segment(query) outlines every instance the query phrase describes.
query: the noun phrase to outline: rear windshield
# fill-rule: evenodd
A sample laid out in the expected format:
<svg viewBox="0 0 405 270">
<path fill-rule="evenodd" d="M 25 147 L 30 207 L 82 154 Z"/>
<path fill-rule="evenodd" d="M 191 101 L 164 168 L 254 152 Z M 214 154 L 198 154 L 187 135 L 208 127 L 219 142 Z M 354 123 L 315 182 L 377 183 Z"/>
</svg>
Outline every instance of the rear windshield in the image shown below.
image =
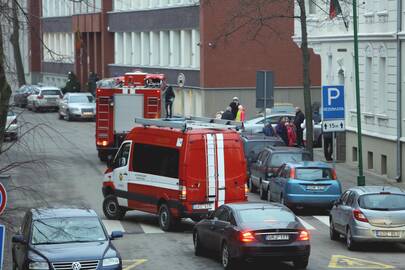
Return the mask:
<svg viewBox="0 0 405 270">
<path fill-rule="evenodd" d="M 282 141 L 278 140 L 273 140 L 275 141 L 257 141 L 247 142 L 245 145 L 245 153 L 249 159 L 249 161 L 254 162 L 257 160 L 259 153 L 263 150 L 268 146 L 285 146 L 285 145 Z"/>
<path fill-rule="evenodd" d="M 241 210 L 238 213 L 240 217 L 242 223 L 248 224 L 253 223 L 251 224 L 264 223 L 274 223 L 285 222 L 287 223 L 296 221 L 295 215 L 287 210 L 278 208 L 257 208 L 253 209 Z"/>
<path fill-rule="evenodd" d="M 360 196 L 359 200 L 359 204 L 361 208 L 366 209 L 387 211 L 385 210 L 405 210 L 405 195 L 393 194 L 371 194 L 369 195 L 364 195 Z"/>
<path fill-rule="evenodd" d="M 8 111 L 7 116 L 14 116 L 15 115 L 14 112 L 10 111 Z"/>
<path fill-rule="evenodd" d="M 271 159 L 271 163 L 270 166 L 273 167 L 279 167 L 285 163 L 293 162 L 310 161 L 311 159 L 309 154 L 307 153 L 276 153 L 275 155 L 274 153 Z"/>
<path fill-rule="evenodd" d="M 295 178 L 301 180 L 315 181 L 318 180 L 328 180 L 332 179 L 332 173 L 331 169 L 327 168 L 297 168 L 295 174 Z"/>
<path fill-rule="evenodd" d="M 42 90 L 41 93 L 41 95 L 59 95 L 61 94 L 60 90 Z"/>
<path fill-rule="evenodd" d="M 70 103 L 93 103 L 94 101 L 94 97 L 89 95 L 90 96 L 78 95 L 76 96 L 71 96 L 69 100 Z"/>
</svg>

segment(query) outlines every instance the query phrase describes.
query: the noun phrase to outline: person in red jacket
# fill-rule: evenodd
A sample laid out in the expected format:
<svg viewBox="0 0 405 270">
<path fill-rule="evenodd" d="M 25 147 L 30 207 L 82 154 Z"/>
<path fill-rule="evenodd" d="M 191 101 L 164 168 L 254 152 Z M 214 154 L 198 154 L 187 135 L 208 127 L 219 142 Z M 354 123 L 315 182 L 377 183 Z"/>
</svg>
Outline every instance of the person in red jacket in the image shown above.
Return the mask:
<svg viewBox="0 0 405 270">
<path fill-rule="evenodd" d="M 297 142 L 297 137 L 296 132 L 294 126 L 294 124 L 289 121 L 287 121 L 286 124 L 287 130 L 288 142 L 288 146 L 295 146 Z"/>
</svg>

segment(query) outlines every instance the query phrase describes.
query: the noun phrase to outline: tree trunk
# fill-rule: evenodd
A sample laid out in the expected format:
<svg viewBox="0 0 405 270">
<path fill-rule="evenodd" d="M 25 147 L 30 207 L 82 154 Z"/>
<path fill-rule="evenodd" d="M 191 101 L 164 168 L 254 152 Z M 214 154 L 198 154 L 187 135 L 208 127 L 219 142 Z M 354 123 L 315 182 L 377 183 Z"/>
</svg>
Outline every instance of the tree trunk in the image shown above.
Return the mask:
<svg viewBox="0 0 405 270">
<path fill-rule="evenodd" d="M 300 8 L 300 13 L 301 35 L 301 46 L 303 66 L 303 75 L 304 97 L 305 112 L 306 124 L 306 148 L 311 154 L 313 157 L 313 125 L 311 93 L 310 68 L 310 56 L 308 46 L 308 38 L 306 18 L 306 13 L 305 0 L 296 0 Z"/>
<path fill-rule="evenodd" d="M 20 27 L 18 7 L 16 3 L 16 1 L 12 1 L 12 19 L 13 31 L 10 37 L 10 41 L 13 47 L 14 57 L 15 64 L 18 82 L 19 87 L 25 84 L 26 84 L 25 75 L 22 59 L 20 47 L 19 42 L 19 33 Z"/>
<path fill-rule="evenodd" d="M 4 139 L 6 125 L 8 108 L 9 108 L 9 102 L 11 94 L 11 89 L 7 81 L 5 71 L 5 60 L 3 44 L 3 36 L 2 27 L 0 27 L 0 155 L 2 152 L 2 147 Z"/>
</svg>

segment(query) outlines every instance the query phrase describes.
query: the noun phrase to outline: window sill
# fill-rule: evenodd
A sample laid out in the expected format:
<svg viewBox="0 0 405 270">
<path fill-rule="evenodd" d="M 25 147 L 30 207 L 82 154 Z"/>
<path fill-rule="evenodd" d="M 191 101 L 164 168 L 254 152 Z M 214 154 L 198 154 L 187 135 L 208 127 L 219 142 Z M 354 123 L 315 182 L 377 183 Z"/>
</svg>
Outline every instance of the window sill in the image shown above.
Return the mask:
<svg viewBox="0 0 405 270">
<path fill-rule="evenodd" d="M 307 22 L 319 22 L 319 18 L 314 14 L 310 14 L 307 18 Z"/>
<path fill-rule="evenodd" d="M 381 17 L 388 16 L 388 14 L 389 14 L 387 10 L 383 10 L 385 11 L 381 11 L 376 13 L 377 15 L 377 16 Z"/>
<path fill-rule="evenodd" d="M 375 116 L 376 116 L 378 120 L 389 120 L 389 119 L 388 115 L 382 114 L 375 114 Z"/>
<path fill-rule="evenodd" d="M 374 17 L 375 13 L 373 12 L 367 12 L 362 15 L 367 18 L 372 17 Z"/>
<path fill-rule="evenodd" d="M 373 113 L 367 112 L 363 112 L 362 115 L 366 118 L 371 118 L 369 119 L 373 118 L 373 119 L 377 116 Z"/>
<path fill-rule="evenodd" d="M 352 114 L 357 114 L 357 110 L 351 109 L 349 112 Z"/>
</svg>

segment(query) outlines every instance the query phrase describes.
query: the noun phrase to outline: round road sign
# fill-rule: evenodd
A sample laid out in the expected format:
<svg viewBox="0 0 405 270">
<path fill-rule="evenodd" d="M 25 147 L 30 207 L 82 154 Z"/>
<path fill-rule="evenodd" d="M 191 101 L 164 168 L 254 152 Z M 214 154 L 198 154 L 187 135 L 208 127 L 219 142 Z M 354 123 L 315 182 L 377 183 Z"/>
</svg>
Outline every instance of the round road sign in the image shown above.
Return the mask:
<svg viewBox="0 0 405 270">
<path fill-rule="evenodd" d="M 6 207 L 7 201 L 7 194 L 5 189 L 3 185 L 3 184 L 0 183 L 0 213 L 1 215 L 4 211 Z"/>
<path fill-rule="evenodd" d="M 177 82 L 178 86 L 182 88 L 183 86 L 184 88 L 186 77 L 185 79 L 185 75 L 183 73 L 179 73 L 177 78 Z"/>
</svg>

